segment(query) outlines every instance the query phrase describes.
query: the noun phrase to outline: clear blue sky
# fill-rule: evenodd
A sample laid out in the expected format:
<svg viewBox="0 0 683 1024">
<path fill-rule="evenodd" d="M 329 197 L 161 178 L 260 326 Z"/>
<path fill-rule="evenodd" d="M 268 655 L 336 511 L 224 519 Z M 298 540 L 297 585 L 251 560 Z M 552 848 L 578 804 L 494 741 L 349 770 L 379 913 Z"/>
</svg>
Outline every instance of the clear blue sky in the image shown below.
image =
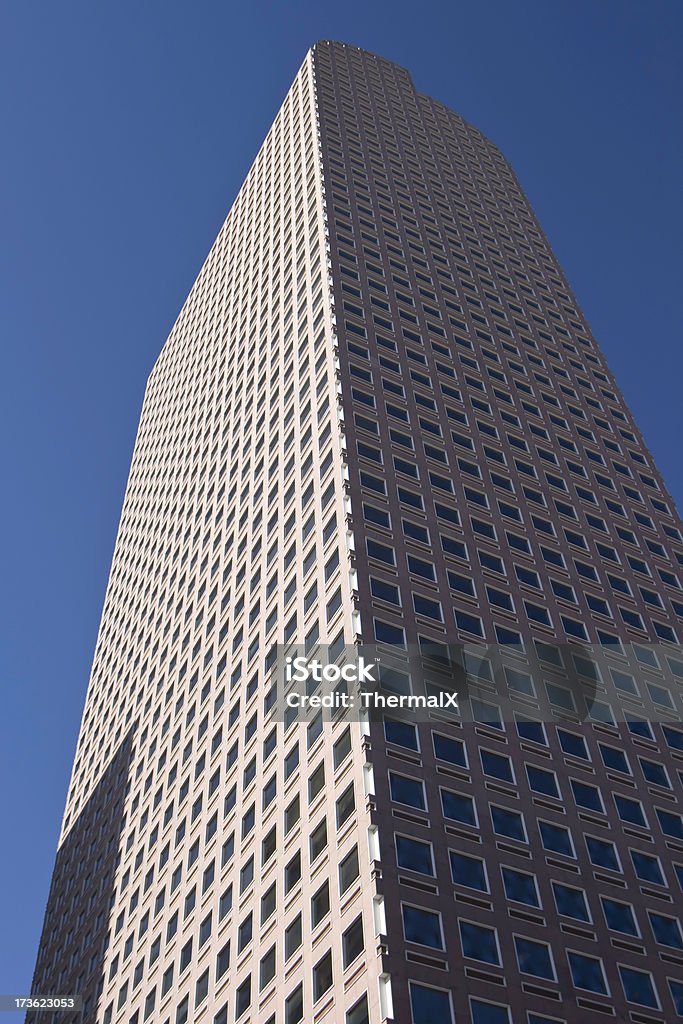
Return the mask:
<svg viewBox="0 0 683 1024">
<path fill-rule="evenodd" d="M 5 0 L 0 18 L 0 324 L 3 353 L 1 384 L 4 501 L 0 504 L 3 722 L 0 743 L 3 839 L 0 851 L 0 993 L 28 991 L 100 612 L 146 376 L 305 52 L 317 38 L 336 38 L 367 48 L 410 68 L 418 88 L 456 109 L 497 142 L 515 167 L 675 497 L 683 497 L 679 450 L 683 429 L 681 319 L 681 194 L 680 71 L 683 6 L 678 0 L 518 0 L 455 0 L 252 3 L 158 0 L 108 2 Z"/>
</svg>

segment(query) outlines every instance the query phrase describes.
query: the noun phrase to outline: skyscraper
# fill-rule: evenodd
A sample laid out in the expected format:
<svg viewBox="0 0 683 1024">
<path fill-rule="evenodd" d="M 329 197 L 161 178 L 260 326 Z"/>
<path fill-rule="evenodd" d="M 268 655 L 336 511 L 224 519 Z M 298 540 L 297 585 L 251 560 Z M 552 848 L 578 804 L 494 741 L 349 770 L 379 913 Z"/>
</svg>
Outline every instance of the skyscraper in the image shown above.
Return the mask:
<svg viewBox="0 0 683 1024">
<path fill-rule="evenodd" d="M 452 111 L 416 91 L 406 70 L 351 46 L 322 41 L 308 53 L 149 378 L 109 581 L 33 986 L 35 993 L 80 993 L 87 1023 L 400 1024 L 565 1024 L 612 1019 L 648 1024 L 683 1016 L 683 837 L 682 796 L 680 523 L 666 489 L 514 174 L 494 145 Z M 414 651 L 427 659 L 422 685 L 432 694 L 449 691 L 449 660 L 458 649 L 473 681 L 458 710 L 389 717 L 279 715 L 273 645 L 336 657 L 343 646 L 363 643 L 379 653 L 383 693 L 411 695 Z"/>
</svg>

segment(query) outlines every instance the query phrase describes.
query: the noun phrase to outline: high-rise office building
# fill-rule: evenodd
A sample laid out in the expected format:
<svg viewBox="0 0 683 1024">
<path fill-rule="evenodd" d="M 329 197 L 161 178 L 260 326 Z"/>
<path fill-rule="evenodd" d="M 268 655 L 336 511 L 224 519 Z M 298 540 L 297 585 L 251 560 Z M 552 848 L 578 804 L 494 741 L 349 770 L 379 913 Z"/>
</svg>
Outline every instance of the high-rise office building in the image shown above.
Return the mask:
<svg viewBox="0 0 683 1024">
<path fill-rule="evenodd" d="M 35 993 L 81 994 L 84 1016 L 60 1012 L 54 1020 L 104 1024 L 314 1024 L 587 1024 L 594 1021 L 671 1022 L 683 1015 L 683 821 L 680 632 L 683 540 L 673 504 L 516 178 L 496 147 L 454 112 L 416 91 L 405 69 L 350 46 L 323 41 L 308 53 L 149 378 L 101 624 L 34 980 Z M 272 648 L 300 644 L 309 658 L 359 642 L 386 658 L 382 693 L 411 695 L 414 652 L 426 658 L 421 684 L 432 695 L 449 690 L 449 658 L 466 642 L 473 681 L 459 708 L 362 721 L 359 715 L 282 716 L 273 683 Z"/>
</svg>

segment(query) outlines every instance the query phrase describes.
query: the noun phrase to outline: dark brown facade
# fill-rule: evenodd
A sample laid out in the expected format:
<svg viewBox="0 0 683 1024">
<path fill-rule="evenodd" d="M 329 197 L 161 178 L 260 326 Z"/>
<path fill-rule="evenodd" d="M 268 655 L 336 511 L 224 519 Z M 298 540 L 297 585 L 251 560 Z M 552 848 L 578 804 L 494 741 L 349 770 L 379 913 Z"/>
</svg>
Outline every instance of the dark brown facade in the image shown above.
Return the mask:
<svg viewBox="0 0 683 1024">
<path fill-rule="evenodd" d="M 496 686 L 505 685 L 504 674 L 483 689 L 476 723 L 449 725 L 443 716 L 396 726 L 373 725 L 372 752 L 387 922 L 386 969 L 391 977 L 396 1021 L 419 1024 L 448 1018 L 482 1024 L 601 1020 L 670 1021 L 682 1012 L 683 946 L 680 922 L 682 873 L 680 692 L 678 651 L 683 603 L 678 579 L 683 558 L 679 518 L 649 453 L 513 172 L 495 146 L 453 112 L 415 90 L 407 71 L 359 49 L 324 43 L 315 52 L 354 519 L 363 635 L 367 643 L 452 643 L 597 645 L 613 653 L 600 677 L 591 715 L 536 707 L 553 665 L 544 664 L 530 686 L 511 685 L 514 720 L 498 721 Z M 633 656 L 633 643 L 657 650 L 658 661 Z"/>
</svg>

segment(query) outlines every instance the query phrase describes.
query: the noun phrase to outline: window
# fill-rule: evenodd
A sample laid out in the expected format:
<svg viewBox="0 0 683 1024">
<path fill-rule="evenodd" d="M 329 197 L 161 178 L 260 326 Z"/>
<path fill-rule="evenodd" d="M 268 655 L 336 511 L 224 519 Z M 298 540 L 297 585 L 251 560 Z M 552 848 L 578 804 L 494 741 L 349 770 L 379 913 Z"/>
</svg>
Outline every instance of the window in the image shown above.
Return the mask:
<svg viewBox="0 0 683 1024">
<path fill-rule="evenodd" d="M 360 915 L 342 935 L 342 948 L 343 966 L 345 970 L 364 950 L 364 940 L 362 918 Z"/>
<path fill-rule="evenodd" d="M 289 862 L 285 868 L 285 893 L 288 893 L 301 878 L 301 852 L 298 852 Z"/>
<path fill-rule="evenodd" d="M 216 980 L 218 980 L 225 974 L 229 967 L 230 961 L 230 942 L 228 941 L 222 948 L 217 955 L 216 966 Z"/>
<path fill-rule="evenodd" d="M 300 817 L 300 798 L 298 794 L 285 810 L 285 834 L 287 834 L 294 826 Z"/>
<path fill-rule="evenodd" d="M 548 980 L 555 981 L 555 973 L 549 946 L 545 943 L 518 936 L 515 936 L 514 942 L 518 965 L 520 972 Z"/>
<path fill-rule="evenodd" d="M 441 1024 L 453 1024 L 453 1018 L 452 1007 L 449 993 L 443 990 L 430 987 L 413 982 L 409 982 L 410 1003 L 411 1007 L 413 1024 L 433 1024 L 437 1021 Z"/>
<path fill-rule="evenodd" d="M 203 946 L 210 936 L 212 929 L 212 915 L 210 912 L 201 923 L 199 933 L 199 949 Z"/>
<path fill-rule="evenodd" d="M 508 867 L 501 867 L 502 875 L 506 898 L 512 901 L 521 903 L 539 908 L 540 904 L 535 876 L 527 873 L 518 871 Z"/>
<path fill-rule="evenodd" d="M 195 997 L 195 1007 L 199 1005 L 205 999 L 208 994 L 209 978 L 209 972 L 207 968 L 196 982 Z"/>
<path fill-rule="evenodd" d="M 430 843 L 400 835 L 395 835 L 397 862 L 399 867 L 430 876 L 434 876 L 434 869 L 432 848 Z"/>
<path fill-rule="evenodd" d="M 459 925 L 463 954 L 466 957 L 491 964 L 500 965 L 500 956 L 495 929 L 460 920 Z"/>
<path fill-rule="evenodd" d="M 619 965 L 619 972 L 622 984 L 627 1001 L 640 1005 L 658 1009 L 659 1003 L 652 977 L 650 973 L 621 965 Z"/>
<path fill-rule="evenodd" d="M 570 779 L 570 784 L 577 806 L 601 813 L 605 813 L 600 791 L 597 787 L 574 779 Z"/>
<path fill-rule="evenodd" d="M 182 973 L 190 964 L 192 957 L 192 948 L 193 942 L 191 938 L 185 945 L 181 951 L 180 960 L 180 973 Z"/>
<path fill-rule="evenodd" d="M 659 861 L 657 857 L 635 850 L 631 850 L 630 853 L 634 869 L 637 877 L 642 880 L 653 884 L 664 885 L 665 881 Z"/>
<path fill-rule="evenodd" d="M 311 863 L 320 855 L 327 845 L 327 823 L 324 817 L 311 834 L 309 842 Z"/>
<path fill-rule="evenodd" d="M 586 836 L 586 843 L 591 863 L 599 867 L 615 871 L 621 871 L 621 867 L 618 859 L 616 848 L 612 842 L 595 837 L 590 836 Z"/>
<path fill-rule="evenodd" d="M 300 913 L 285 930 L 285 959 L 287 959 L 301 946 L 302 940 L 302 918 Z"/>
<path fill-rule="evenodd" d="M 505 782 L 514 783 L 514 778 L 510 758 L 506 756 L 486 750 L 480 750 L 480 757 L 482 766 L 482 770 L 484 774 Z"/>
<path fill-rule="evenodd" d="M 247 977 L 238 988 L 236 992 L 235 1007 L 235 1019 L 237 1020 L 247 1010 L 251 1003 L 251 976 Z"/>
<path fill-rule="evenodd" d="M 470 1007 L 472 1024 L 510 1024 L 510 1012 L 509 1007 L 482 1001 L 478 999 L 470 999 Z"/>
<path fill-rule="evenodd" d="M 493 829 L 496 834 L 525 843 L 527 842 L 526 831 L 523 818 L 520 813 L 495 806 L 491 806 L 491 816 L 493 825 Z"/>
<path fill-rule="evenodd" d="M 557 733 L 561 748 L 565 754 L 585 760 L 590 760 L 584 737 L 558 728 Z"/>
<path fill-rule="evenodd" d="M 657 943 L 680 950 L 683 949 L 683 937 L 679 921 L 675 918 L 649 911 L 648 914 L 652 930 Z"/>
<path fill-rule="evenodd" d="M 365 994 L 346 1014 L 345 1024 L 370 1024 L 367 997 Z"/>
<path fill-rule="evenodd" d="M 293 774 L 299 763 L 299 753 L 298 744 L 292 748 L 285 758 L 285 779 L 289 778 Z"/>
<path fill-rule="evenodd" d="M 262 990 L 272 979 L 275 975 L 276 969 L 276 947 L 272 946 L 270 950 L 261 958 L 259 968 L 259 989 Z"/>
<path fill-rule="evenodd" d="M 417 751 L 419 750 L 416 726 L 409 723 L 397 720 L 386 718 L 384 722 L 385 735 L 387 742 Z"/>
<path fill-rule="evenodd" d="M 347 726 L 344 732 L 335 743 L 333 749 L 333 763 L 335 771 L 339 767 L 351 750 L 351 739 L 350 728 Z"/>
<path fill-rule="evenodd" d="M 178 1006 L 176 1011 L 175 1024 L 186 1024 L 189 1016 L 189 996 L 186 996 Z M 119 1006 L 123 1005 L 121 1000 L 119 997 Z"/>
<path fill-rule="evenodd" d="M 352 782 L 336 801 L 336 816 L 337 828 L 340 828 L 349 818 L 353 813 L 355 809 L 355 800 L 353 783 Z"/>
<path fill-rule="evenodd" d="M 621 820 L 645 828 L 647 824 L 642 807 L 639 801 L 628 798 L 616 793 L 613 796 L 618 815 Z"/>
<path fill-rule="evenodd" d="M 607 995 L 608 991 L 603 966 L 600 959 L 587 955 L 569 951 L 567 956 L 574 986 L 579 989 L 583 989 L 598 994 Z"/>
<path fill-rule="evenodd" d="M 253 914 L 249 913 L 245 919 L 241 923 L 238 930 L 238 953 L 242 951 L 251 941 L 253 932 Z"/>
<path fill-rule="evenodd" d="M 583 890 L 574 888 L 557 882 L 552 882 L 552 887 L 558 914 L 586 922 L 590 922 L 590 916 L 585 894 Z"/>
<path fill-rule="evenodd" d="M 543 724 L 541 722 L 518 717 L 516 722 L 517 732 L 522 739 L 547 746 L 547 740 Z"/>
<path fill-rule="evenodd" d="M 571 835 L 570 831 L 567 828 L 544 821 L 539 821 L 538 823 L 542 844 L 545 849 L 551 852 L 574 858 L 575 856 Z"/>
<path fill-rule="evenodd" d="M 441 790 L 441 797 L 443 813 L 444 817 L 459 821 L 464 824 L 472 826 L 476 826 L 477 822 L 476 817 L 475 805 L 472 798 L 445 790 Z"/>
<path fill-rule="evenodd" d="M 625 754 L 622 750 L 599 743 L 599 748 L 602 760 L 606 768 L 627 774 L 632 774 Z"/>
<path fill-rule="evenodd" d="M 253 880 L 254 876 L 254 857 L 252 855 L 240 870 L 240 895 L 246 890 Z"/>
<path fill-rule="evenodd" d="M 525 766 L 530 790 L 551 797 L 558 799 L 560 795 L 559 789 L 555 773 L 538 767 L 533 765 L 526 764 Z"/>
<path fill-rule="evenodd" d="M 438 949 L 444 949 L 441 923 L 441 918 L 439 913 L 405 904 L 402 904 L 402 910 L 404 934 L 406 941 Z"/>
<path fill-rule="evenodd" d="M 174 966 L 172 963 L 163 974 L 161 992 L 161 996 L 165 995 L 172 985 L 174 972 Z"/>
<path fill-rule="evenodd" d="M 677 1016 L 683 1016 L 683 983 L 676 981 L 672 979 L 668 979 L 671 996 Z"/>
<path fill-rule="evenodd" d="M 683 817 L 679 814 L 671 812 L 661 808 L 655 808 L 655 812 L 661 829 L 664 834 L 679 840 L 683 840 Z"/>
<path fill-rule="evenodd" d="M 433 733 L 432 736 L 435 757 L 453 764 L 466 768 L 467 764 L 465 745 L 462 741 L 454 738 L 437 733 Z"/>
<path fill-rule="evenodd" d="M 329 952 L 313 967 L 313 998 L 315 1002 L 332 986 L 333 982 L 332 959 L 331 952 Z"/>
<path fill-rule="evenodd" d="M 359 871 L 358 850 L 356 845 L 350 852 L 341 862 L 339 866 L 339 875 L 340 895 L 343 895 L 353 882 L 359 875 Z"/>
<path fill-rule="evenodd" d="M 285 1024 L 299 1024 L 299 1021 L 303 1020 L 303 985 L 299 985 L 285 1001 Z"/>
<path fill-rule="evenodd" d="M 653 762 L 640 756 L 639 760 L 644 777 L 648 783 L 671 789 L 671 785 L 666 768 L 657 762 Z"/>
<path fill-rule="evenodd" d="M 426 811 L 426 801 L 424 789 L 424 784 L 419 780 L 400 775 L 390 772 L 389 775 L 391 797 L 394 801 Z"/>
<path fill-rule="evenodd" d="M 488 883 L 486 875 L 485 863 L 483 860 L 450 850 L 449 854 L 452 879 L 454 883 L 470 888 L 485 892 L 489 891 Z"/>
<path fill-rule="evenodd" d="M 321 887 L 313 896 L 311 900 L 311 924 L 314 929 L 330 911 L 329 881 L 326 881 Z"/>
<path fill-rule="evenodd" d="M 601 896 L 601 902 L 604 916 L 608 927 L 612 930 L 636 937 L 640 934 L 632 906 L 630 904 L 621 902 L 616 900 Z"/>
<path fill-rule="evenodd" d="M 263 895 L 261 898 L 261 904 L 260 919 L 262 925 L 274 912 L 276 908 L 276 883 L 274 882 Z"/>
</svg>

